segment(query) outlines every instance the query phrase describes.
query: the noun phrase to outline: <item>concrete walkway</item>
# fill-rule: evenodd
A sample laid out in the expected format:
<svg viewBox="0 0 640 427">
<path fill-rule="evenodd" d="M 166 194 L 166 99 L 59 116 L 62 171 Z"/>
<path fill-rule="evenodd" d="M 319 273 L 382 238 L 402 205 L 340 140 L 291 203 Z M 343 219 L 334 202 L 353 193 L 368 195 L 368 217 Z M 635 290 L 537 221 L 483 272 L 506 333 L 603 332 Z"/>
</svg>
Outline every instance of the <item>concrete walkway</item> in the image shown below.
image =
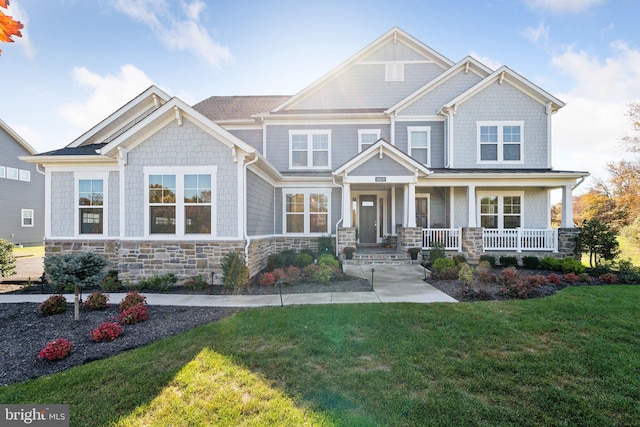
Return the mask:
<svg viewBox="0 0 640 427">
<path fill-rule="evenodd" d="M 375 269 L 373 280 L 373 292 L 346 292 L 324 293 L 282 294 L 282 305 L 320 304 L 401 302 L 420 303 L 447 302 L 457 302 L 456 300 L 423 281 L 424 271 L 420 265 L 344 265 L 344 273 L 356 277 L 361 277 L 371 281 L 371 269 Z M 147 303 L 153 305 L 239 307 L 281 306 L 280 295 L 197 295 L 155 294 L 142 292 L 147 298 Z M 43 301 L 51 295 L 27 294 L 0 294 L 0 303 L 32 302 L 38 303 Z M 115 304 L 124 297 L 126 293 L 110 293 L 110 301 Z M 73 301 L 73 294 L 64 295 L 69 302 Z"/>
</svg>

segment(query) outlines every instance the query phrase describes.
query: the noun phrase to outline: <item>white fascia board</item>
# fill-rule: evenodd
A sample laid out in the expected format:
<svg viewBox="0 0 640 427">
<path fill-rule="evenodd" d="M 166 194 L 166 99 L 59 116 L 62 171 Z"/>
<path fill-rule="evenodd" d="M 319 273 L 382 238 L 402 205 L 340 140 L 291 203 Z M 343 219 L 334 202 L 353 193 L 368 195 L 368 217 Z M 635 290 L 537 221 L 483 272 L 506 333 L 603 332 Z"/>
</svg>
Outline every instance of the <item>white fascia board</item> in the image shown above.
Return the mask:
<svg viewBox="0 0 640 427">
<path fill-rule="evenodd" d="M 470 64 L 469 70 L 480 77 L 485 78 L 494 72 L 493 71 L 470 56 L 468 56 L 456 64 L 403 99 L 385 111 L 385 114 L 389 115 L 395 112 L 399 112 L 408 107 L 428 93 L 436 88 L 460 72 L 464 72 L 467 63 Z"/>
<path fill-rule="evenodd" d="M 58 164 L 63 164 L 76 165 L 79 163 L 104 164 L 118 164 L 115 159 L 95 154 L 97 155 L 70 155 L 48 156 L 19 156 L 18 158 L 23 161 L 36 164 L 42 164 L 48 167 Z"/>
<path fill-rule="evenodd" d="M 380 140 L 364 151 L 360 153 L 337 169 L 333 173 L 334 177 L 343 173 L 356 168 L 360 166 L 370 159 L 380 154 L 380 150 L 383 149 L 383 155 L 387 155 L 395 161 L 407 168 L 413 170 L 417 169 L 425 175 L 429 175 L 433 173 L 423 165 L 417 162 L 393 146 L 392 146 L 383 140 Z"/>
<path fill-rule="evenodd" d="M 344 178 L 344 183 L 347 184 L 415 184 L 416 180 L 415 176 L 411 174 L 406 175 L 400 175 L 390 176 L 384 175 L 385 181 L 383 182 L 377 181 L 376 176 L 354 176 L 350 175 Z"/>
<path fill-rule="evenodd" d="M 420 180 L 417 185 L 447 187 L 457 187 L 473 185 L 477 188 L 480 187 L 538 187 L 555 188 L 567 185 L 574 185 L 578 179 L 582 178 L 582 175 L 575 175 L 571 176 L 547 177 L 498 177 L 493 178 L 485 177 L 471 177 L 449 178 L 444 177 L 433 178 L 433 176 Z"/>
<path fill-rule="evenodd" d="M 490 75 L 444 105 L 443 110 L 448 110 L 456 105 L 461 104 L 489 86 L 502 78 L 508 83 L 512 85 L 539 102 L 545 106 L 549 101 L 555 105 L 554 112 L 566 105 L 565 103 L 532 83 L 504 65 Z"/>
<path fill-rule="evenodd" d="M 38 152 L 30 146 L 26 141 L 9 126 L 5 122 L 0 119 L 0 127 L 6 132 L 24 148 L 31 154 L 33 155 Z"/>
<path fill-rule="evenodd" d="M 158 88 L 157 86 L 153 85 L 140 94 L 110 115 L 92 128 L 70 143 L 67 147 L 77 147 L 110 124 L 118 118 L 135 107 L 148 98 L 154 95 L 158 96 L 162 101 L 166 102 L 171 98 L 168 94 Z"/>
<path fill-rule="evenodd" d="M 274 109 L 273 112 L 277 112 L 281 110 L 296 104 L 314 93 L 327 82 L 345 71 L 350 66 L 356 63 L 360 60 L 391 39 L 401 42 L 417 50 L 421 50 L 423 55 L 431 59 L 442 68 L 446 69 L 454 65 L 452 61 L 442 55 L 408 34 L 397 27 L 394 27 L 362 49 L 325 75 Z"/>
</svg>

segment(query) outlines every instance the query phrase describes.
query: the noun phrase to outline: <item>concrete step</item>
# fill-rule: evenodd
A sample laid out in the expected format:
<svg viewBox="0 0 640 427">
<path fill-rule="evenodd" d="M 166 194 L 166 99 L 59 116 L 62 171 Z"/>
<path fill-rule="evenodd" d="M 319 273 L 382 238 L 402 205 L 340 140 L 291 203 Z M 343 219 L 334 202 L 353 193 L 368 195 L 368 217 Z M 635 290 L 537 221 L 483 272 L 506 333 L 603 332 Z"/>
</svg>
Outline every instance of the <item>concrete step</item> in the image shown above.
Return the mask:
<svg viewBox="0 0 640 427">
<path fill-rule="evenodd" d="M 368 264 L 389 265 L 416 265 L 420 264 L 420 259 L 416 260 L 411 260 L 410 255 L 401 253 L 381 253 L 361 254 L 355 253 L 353 259 L 348 260 L 343 258 L 343 264 L 350 265 L 364 265 Z"/>
</svg>

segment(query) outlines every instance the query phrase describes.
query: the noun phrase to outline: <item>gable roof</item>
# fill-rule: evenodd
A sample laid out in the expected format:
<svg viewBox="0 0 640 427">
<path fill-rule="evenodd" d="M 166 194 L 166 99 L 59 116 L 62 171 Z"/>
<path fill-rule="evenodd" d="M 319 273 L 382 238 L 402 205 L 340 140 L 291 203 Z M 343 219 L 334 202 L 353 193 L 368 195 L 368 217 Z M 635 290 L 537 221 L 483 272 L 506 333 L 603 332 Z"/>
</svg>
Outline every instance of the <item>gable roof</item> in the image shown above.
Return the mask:
<svg viewBox="0 0 640 427">
<path fill-rule="evenodd" d="M 386 155 L 409 170 L 413 170 L 415 174 L 421 172 L 425 177 L 432 173 L 429 169 L 383 139 L 379 139 L 378 141 L 368 148 L 355 156 L 336 169 L 333 173 L 334 176 L 342 175 L 357 168 L 373 157 Z"/>
<path fill-rule="evenodd" d="M 290 99 L 290 95 L 284 96 L 275 95 L 271 96 L 213 96 L 205 99 L 194 105 L 193 108 L 212 121 L 241 120 L 253 120 L 252 116 L 270 112 L 274 108 Z"/>
<path fill-rule="evenodd" d="M 446 111 L 452 108 L 456 105 L 464 102 L 497 81 L 501 84 L 504 80 L 509 83 L 534 99 L 544 105 L 551 103 L 551 111 L 554 112 L 565 106 L 565 103 L 517 73 L 506 66 L 502 66 L 486 78 L 445 104 L 442 110 Z"/>
<path fill-rule="evenodd" d="M 460 72 L 473 72 L 482 78 L 485 78 L 494 72 L 489 68 L 471 56 L 467 56 L 447 70 L 405 98 L 386 110 L 384 114 L 391 114 L 395 111 L 400 111 L 408 107 L 415 102 L 420 99 L 426 94 L 438 87 L 451 78 Z"/>
<path fill-rule="evenodd" d="M 36 154 L 36 150 L 31 147 L 26 141 L 9 126 L 5 122 L 0 119 L 0 127 L 15 140 L 25 149 L 32 155 Z"/>
<path fill-rule="evenodd" d="M 444 70 L 455 64 L 450 60 L 397 27 L 394 27 L 374 41 L 328 73 L 274 109 L 273 112 L 278 112 L 292 107 L 314 93 L 330 81 L 347 70 L 351 66 L 358 62 L 389 41 L 400 42 L 405 44 L 431 60 L 438 65 Z"/>
</svg>

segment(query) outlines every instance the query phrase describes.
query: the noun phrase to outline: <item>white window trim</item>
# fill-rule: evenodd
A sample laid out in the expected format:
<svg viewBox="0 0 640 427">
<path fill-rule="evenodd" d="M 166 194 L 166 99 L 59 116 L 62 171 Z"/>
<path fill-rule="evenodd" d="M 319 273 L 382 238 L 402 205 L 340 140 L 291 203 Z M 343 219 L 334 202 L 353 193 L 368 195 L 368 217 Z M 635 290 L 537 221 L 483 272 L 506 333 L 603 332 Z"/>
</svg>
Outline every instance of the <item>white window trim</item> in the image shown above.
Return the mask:
<svg viewBox="0 0 640 427">
<path fill-rule="evenodd" d="M 405 67 L 403 62 L 397 62 L 385 62 L 385 81 L 389 82 L 398 81 L 405 81 Z"/>
<path fill-rule="evenodd" d="M 19 178 L 19 170 L 15 168 L 7 167 L 6 173 L 7 177 L 7 179 L 16 180 L 20 179 Z M 12 177 L 11 174 L 15 174 L 15 177 Z"/>
<path fill-rule="evenodd" d="M 476 220 L 479 227 L 481 223 L 481 201 L 482 197 L 498 196 L 498 229 L 504 229 L 504 197 L 519 196 L 521 201 L 520 223 L 522 228 L 524 228 L 525 220 L 525 191 L 478 191 L 476 199 L 477 204 L 476 208 L 477 216 Z"/>
<path fill-rule="evenodd" d="M 332 203 L 331 194 L 331 189 L 323 188 L 294 188 L 288 187 L 282 189 L 282 228 L 283 234 L 290 236 L 319 236 L 327 234 L 331 234 L 331 207 Z M 304 233 L 289 233 L 286 228 L 287 224 L 287 213 L 286 206 L 288 194 L 304 194 Z M 310 233 L 310 194 L 322 194 L 326 196 L 328 200 L 327 223 L 327 231 L 318 233 L 319 232 Z"/>
<path fill-rule="evenodd" d="M 478 164 L 524 164 L 524 121 L 476 121 L 477 149 L 477 160 Z M 506 126 L 520 126 L 520 160 L 503 160 L 504 151 L 503 148 L 504 143 L 503 132 L 503 128 Z M 486 143 L 481 143 L 481 139 L 480 132 L 481 126 L 497 126 L 498 130 L 497 153 L 497 160 L 481 160 L 481 145 Z"/>
<path fill-rule="evenodd" d="M 427 154 L 427 163 L 425 164 L 427 167 L 431 167 L 431 159 L 432 155 L 431 150 L 431 126 L 407 126 L 408 151 L 409 156 L 412 156 L 412 136 L 411 138 L 413 132 L 427 132 L 427 148 L 426 146 Z M 418 149 L 424 149 L 424 147 L 418 147 Z"/>
<path fill-rule="evenodd" d="M 31 181 L 31 176 L 30 171 L 20 169 L 19 172 L 19 179 L 20 181 L 29 182 Z"/>
<path fill-rule="evenodd" d="M 358 129 L 358 152 L 362 152 L 363 151 L 362 147 L 363 143 L 362 139 L 363 135 L 374 134 L 376 135 L 376 140 L 377 142 L 380 138 L 381 130 L 379 129 Z"/>
<path fill-rule="evenodd" d="M 34 227 L 35 218 L 33 209 L 21 209 L 21 226 L 24 227 Z M 30 212 L 31 216 L 30 215 L 31 220 L 31 224 L 25 224 L 24 219 L 25 221 L 25 213 L 28 213 L 26 212 Z"/>
<path fill-rule="evenodd" d="M 74 237 L 87 238 L 105 237 L 108 235 L 109 221 L 108 196 L 109 172 L 74 172 Z M 103 211 L 103 232 L 100 234 L 84 234 L 80 233 L 80 208 L 83 207 L 79 205 L 79 180 L 103 180 L 103 203 L 102 207 Z"/>
<path fill-rule="evenodd" d="M 0 166 L 0 178 L 5 178 L 6 176 L 6 167 L 4 166 Z"/>
<path fill-rule="evenodd" d="M 289 130 L 289 169 L 296 170 L 331 170 L 331 138 L 332 130 L 321 129 L 319 130 Z M 313 166 L 313 135 L 328 135 L 328 165 L 319 167 Z M 293 166 L 293 152 L 292 147 L 293 143 L 292 139 L 293 135 L 307 135 L 307 166 Z"/>
<path fill-rule="evenodd" d="M 217 237 L 217 231 L 216 227 L 217 221 L 217 166 L 192 166 L 184 167 L 146 166 L 143 168 L 144 178 L 144 236 L 151 239 L 174 240 L 183 240 L 187 238 L 190 240 L 209 240 L 213 237 Z M 185 234 L 184 217 L 184 175 L 191 175 L 194 174 L 210 174 L 212 191 L 211 200 L 211 234 Z M 176 234 L 168 234 L 150 233 L 149 200 L 149 175 L 176 175 Z"/>
</svg>

